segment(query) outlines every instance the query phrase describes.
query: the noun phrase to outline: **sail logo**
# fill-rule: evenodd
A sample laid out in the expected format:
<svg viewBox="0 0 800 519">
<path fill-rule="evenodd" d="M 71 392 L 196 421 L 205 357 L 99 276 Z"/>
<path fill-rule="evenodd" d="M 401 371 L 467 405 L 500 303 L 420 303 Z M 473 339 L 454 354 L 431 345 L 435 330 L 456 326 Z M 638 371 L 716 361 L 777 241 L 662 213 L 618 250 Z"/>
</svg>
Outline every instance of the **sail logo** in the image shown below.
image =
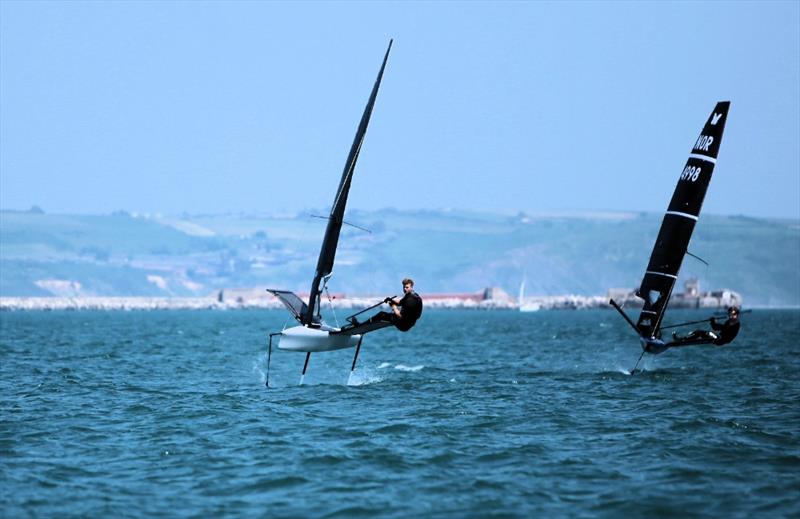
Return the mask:
<svg viewBox="0 0 800 519">
<path fill-rule="evenodd" d="M 687 165 L 684 169 L 679 178 L 681 181 L 685 180 L 689 180 L 695 182 L 699 177 L 701 173 L 701 167 Z"/>
<path fill-rule="evenodd" d="M 712 115 L 711 124 L 712 125 L 716 125 L 722 116 L 721 112 L 720 114 L 715 113 Z"/>
<path fill-rule="evenodd" d="M 709 136 L 703 135 L 701 134 L 698 138 L 694 146 L 694 150 L 703 151 L 708 151 L 710 146 L 714 141 L 714 136 Z"/>
</svg>

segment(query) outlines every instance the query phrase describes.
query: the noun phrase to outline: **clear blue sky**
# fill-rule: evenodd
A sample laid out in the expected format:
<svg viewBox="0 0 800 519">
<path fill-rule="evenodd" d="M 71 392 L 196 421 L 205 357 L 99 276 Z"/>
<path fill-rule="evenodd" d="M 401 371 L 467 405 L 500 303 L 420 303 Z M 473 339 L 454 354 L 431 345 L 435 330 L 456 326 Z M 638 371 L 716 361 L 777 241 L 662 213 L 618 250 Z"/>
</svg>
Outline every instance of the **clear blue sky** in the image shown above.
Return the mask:
<svg viewBox="0 0 800 519">
<path fill-rule="evenodd" d="M 716 101 L 731 100 L 732 106 L 718 162 L 704 208 L 706 213 L 800 218 L 800 2 L 367 3 L 157 2 L 24 2 L 0 1 L 0 209 L 26 209 L 36 203 L 48 212 L 103 213 L 120 209 L 151 213 L 267 211 L 293 211 L 330 206 L 347 151 L 390 36 L 395 43 L 355 177 L 349 208 L 460 208 L 492 211 L 665 210 L 690 148 Z"/>
</svg>

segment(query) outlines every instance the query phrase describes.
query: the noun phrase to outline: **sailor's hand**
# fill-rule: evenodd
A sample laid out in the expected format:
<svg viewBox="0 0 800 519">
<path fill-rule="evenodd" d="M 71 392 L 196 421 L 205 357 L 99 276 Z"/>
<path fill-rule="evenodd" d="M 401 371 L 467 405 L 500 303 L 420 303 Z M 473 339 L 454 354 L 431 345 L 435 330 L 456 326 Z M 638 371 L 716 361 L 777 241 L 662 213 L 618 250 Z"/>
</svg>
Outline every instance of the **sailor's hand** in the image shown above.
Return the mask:
<svg viewBox="0 0 800 519">
<path fill-rule="evenodd" d="M 391 297 L 386 297 L 383 302 L 389 304 L 391 304 L 393 301 Z"/>
</svg>

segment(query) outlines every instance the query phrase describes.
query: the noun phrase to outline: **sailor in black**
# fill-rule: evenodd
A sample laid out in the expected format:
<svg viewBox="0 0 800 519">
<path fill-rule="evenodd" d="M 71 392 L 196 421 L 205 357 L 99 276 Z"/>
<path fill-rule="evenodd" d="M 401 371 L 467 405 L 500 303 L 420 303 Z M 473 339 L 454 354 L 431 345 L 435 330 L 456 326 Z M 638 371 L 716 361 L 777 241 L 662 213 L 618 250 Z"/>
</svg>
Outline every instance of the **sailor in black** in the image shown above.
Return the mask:
<svg viewBox="0 0 800 519">
<path fill-rule="evenodd" d="M 398 301 L 391 298 L 387 298 L 383 301 L 392 307 L 392 312 L 379 312 L 368 320 L 367 323 L 383 321 L 390 322 L 399 330 L 404 332 L 410 330 L 415 324 L 421 315 L 423 307 L 422 299 L 413 289 L 414 284 L 413 280 L 407 278 L 402 281 L 404 296 Z"/>
<path fill-rule="evenodd" d="M 710 318 L 711 326 L 713 331 L 705 330 L 695 330 L 685 337 L 679 337 L 675 334 L 673 334 L 674 341 L 668 346 L 684 346 L 696 344 L 705 344 L 712 343 L 718 346 L 721 346 L 732 342 L 740 330 L 739 311 L 737 307 L 733 306 L 728 308 L 728 319 L 722 323 L 717 322 L 715 318 Z"/>
</svg>

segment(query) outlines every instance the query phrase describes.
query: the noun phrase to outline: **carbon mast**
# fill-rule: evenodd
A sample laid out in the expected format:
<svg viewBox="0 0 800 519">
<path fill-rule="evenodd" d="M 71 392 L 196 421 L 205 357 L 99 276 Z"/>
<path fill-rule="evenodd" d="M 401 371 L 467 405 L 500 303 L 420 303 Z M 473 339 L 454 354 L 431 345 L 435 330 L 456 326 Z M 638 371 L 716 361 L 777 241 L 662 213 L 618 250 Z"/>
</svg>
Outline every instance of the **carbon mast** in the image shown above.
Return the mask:
<svg viewBox="0 0 800 519">
<path fill-rule="evenodd" d="M 337 247 L 354 170 L 367 129 L 381 82 L 393 41 L 390 40 L 380 69 L 361 119 L 345 165 L 337 192 L 333 202 L 318 260 L 315 275 L 311 285 L 309 299 L 304 312 L 301 317 L 301 323 L 307 326 L 320 323 L 320 296 L 325 283 L 332 273 Z"/>
</svg>

